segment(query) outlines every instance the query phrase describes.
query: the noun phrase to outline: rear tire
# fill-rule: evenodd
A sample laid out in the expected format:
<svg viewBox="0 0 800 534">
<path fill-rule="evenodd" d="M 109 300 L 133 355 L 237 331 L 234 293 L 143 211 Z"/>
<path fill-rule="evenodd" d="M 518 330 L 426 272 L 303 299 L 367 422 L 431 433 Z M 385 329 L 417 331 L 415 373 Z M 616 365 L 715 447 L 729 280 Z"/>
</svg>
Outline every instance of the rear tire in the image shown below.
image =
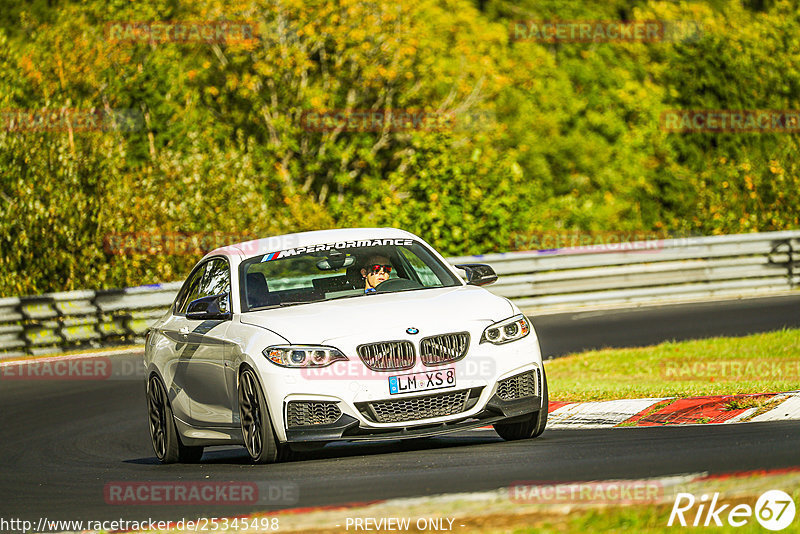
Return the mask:
<svg viewBox="0 0 800 534">
<path fill-rule="evenodd" d="M 253 463 L 260 464 L 272 463 L 280 459 L 284 459 L 283 447 L 280 447 L 275 436 L 264 396 L 255 373 L 247 367 L 241 374 L 238 386 L 238 391 L 240 418 L 242 433 L 247 451 Z"/>
<path fill-rule="evenodd" d="M 184 446 L 180 439 L 166 391 L 161 381 L 156 375 L 152 375 L 148 381 L 147 388 L 147 396 L 150 434 L 154 451 L 160 462 L 165 464 L 178 462 L 195 463 L 199 461 L 202 456 L 204 448 L 200 446 Z"/>
<path fill-rule="evenodd" d="M 541 407 L 537 413 L 532 415 L 530 419 L 525 421 L 514 423 L 497 423 L 493 424 L 494 429 L 500 437 L 507 441 L 536 438 L 544 432 L 547 423 L 549 403 L 549 396 L 546 375 L 542 366 L 542 384 Z"/>
</svg>

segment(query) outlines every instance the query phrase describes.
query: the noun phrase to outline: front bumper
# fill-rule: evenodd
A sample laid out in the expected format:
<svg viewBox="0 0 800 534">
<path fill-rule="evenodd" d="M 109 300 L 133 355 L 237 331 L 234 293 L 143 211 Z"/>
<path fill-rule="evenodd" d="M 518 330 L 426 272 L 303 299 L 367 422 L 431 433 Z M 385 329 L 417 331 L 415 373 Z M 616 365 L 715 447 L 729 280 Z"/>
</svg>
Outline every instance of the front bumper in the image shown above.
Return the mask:
<svg viewBox="0 0 800 534">
<path fill-rule="evenodd" d="M 537 367 L 514 374 L 495 384 L 487 401 L 477 406 L 484 392 L 483 387 L 437 394 L 428 394 L 391 401 L 403 404 L 413 403 L 429 406 L 438 399 L 455 396 L 461 393 L 464 399 L 461 412 L 449 415 L 445 418 L 427 422 L 419 419 L 432 419 L 423 413 L 417 413 L 418 420 L 398 421 L 390 425 L 375 426 L 363 424 L 363 416 L 369 419 L 376 414 L 370 403 L 363 403 L 359 408 L 362 419 L 340 412 L 334 403 L 318 403 L 325 408 L 325 417 L 319 417 L 320 411 L 315 411 L 315 422 L 308 424 L 296 415 L 288 418 L 284 430 L 287 442 L 298 443 L 341 441 L 362 441 L 427 437 L 481 427 L 501 421 L 511 422 L 530 418 L 542 408 L 541 392 L 543 375 Z"/>
<path fill-rule="evenodd" d="M 410 439 L 428 437 L 486 426 L 501 421 L 511 421 L 518 419 L 524 419 L 538 413 L 541 408 L 542 400 L 540 396 L 534 396 L 511 400 L 503 400 L 496 394 L 491 397 L 482 412 L 457 420 L 419 426 L 395 428 L 363 428 L 359 426 L 359 419 L 343 413 L 334 424 L 299 426 L 285 429 L 288 443 L 297 443 L 344 441 L 374 441 L 392 439 Z"/>
</svg>

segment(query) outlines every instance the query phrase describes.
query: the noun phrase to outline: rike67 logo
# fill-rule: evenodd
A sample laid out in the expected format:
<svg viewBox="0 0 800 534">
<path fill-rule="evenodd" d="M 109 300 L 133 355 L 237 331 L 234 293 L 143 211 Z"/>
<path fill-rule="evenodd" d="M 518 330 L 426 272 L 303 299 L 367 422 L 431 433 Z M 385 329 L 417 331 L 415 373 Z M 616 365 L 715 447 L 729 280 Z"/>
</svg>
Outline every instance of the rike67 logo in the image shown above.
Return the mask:
<svg viewBox="0 0 800 534">
<path fill-rule="evenodd" d="M 753 507 L 747 504 L 718 504 L 719 493 L 715 493 L 711 496 L 704 494 L 698 499 L 694 495 L 687 493 L 678 493 L 666 526 L 678 525 L 683 526 L 715 526 L 722 527 L 724 522 L 733 527 L 741 527 L 748 523 L 754 516 L 758 523 L 767 530 L 778 531 L 783 530 L 791 524 L 795 517 L 796 510 L 794 500 L 786 493 L 779 490 L 770 490 L 760 496 Z"/>
</svg>

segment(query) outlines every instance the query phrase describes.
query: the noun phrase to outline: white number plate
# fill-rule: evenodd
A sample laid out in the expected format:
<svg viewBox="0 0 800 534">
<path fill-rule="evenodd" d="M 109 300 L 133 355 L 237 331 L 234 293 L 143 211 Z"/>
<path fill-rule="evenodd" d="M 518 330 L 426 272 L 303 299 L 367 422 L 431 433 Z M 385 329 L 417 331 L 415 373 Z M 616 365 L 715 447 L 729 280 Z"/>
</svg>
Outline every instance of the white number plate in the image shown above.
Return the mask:
<svg viewBox="0 0 800 534">
<path fill-rule="evenodd" d="M 431 371 L 393 376 L 389 377 L 389 388 L 390 394 L 397 394 L 432 390 L 456 386 L 455 368 L 446 368 Z"/>
</svg>

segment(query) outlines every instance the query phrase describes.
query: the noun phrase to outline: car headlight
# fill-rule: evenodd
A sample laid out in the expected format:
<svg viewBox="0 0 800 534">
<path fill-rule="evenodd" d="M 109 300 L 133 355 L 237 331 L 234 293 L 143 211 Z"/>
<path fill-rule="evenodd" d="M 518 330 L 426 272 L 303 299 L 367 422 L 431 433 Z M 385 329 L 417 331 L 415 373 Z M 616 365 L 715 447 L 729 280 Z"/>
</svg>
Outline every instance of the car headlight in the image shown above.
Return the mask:
<svg viewBox="0 0 800 534">
<path fill-rule="evenodd" d="M 272 362 L 283 367 L 303 368 L 314 367 L 325 367 L 337 361 L 349 360 L 341 351 L 332 347 L 320 346 L 294 345 L 286 345 L 284 346 L 272 346 L 263 350 L 263 354 Z"/>
<path fill-rule="evenodd" d="M 531 329 L 530 323 L 524 315 L 518 315 L 511 318 L 493 324 L 486 328 L 483 333 L 481 338 L 480 343 L 489 342 L 498 345 L 514 341 L 522 338 L 526 336 L 530 333 Z"/>
</svg>

